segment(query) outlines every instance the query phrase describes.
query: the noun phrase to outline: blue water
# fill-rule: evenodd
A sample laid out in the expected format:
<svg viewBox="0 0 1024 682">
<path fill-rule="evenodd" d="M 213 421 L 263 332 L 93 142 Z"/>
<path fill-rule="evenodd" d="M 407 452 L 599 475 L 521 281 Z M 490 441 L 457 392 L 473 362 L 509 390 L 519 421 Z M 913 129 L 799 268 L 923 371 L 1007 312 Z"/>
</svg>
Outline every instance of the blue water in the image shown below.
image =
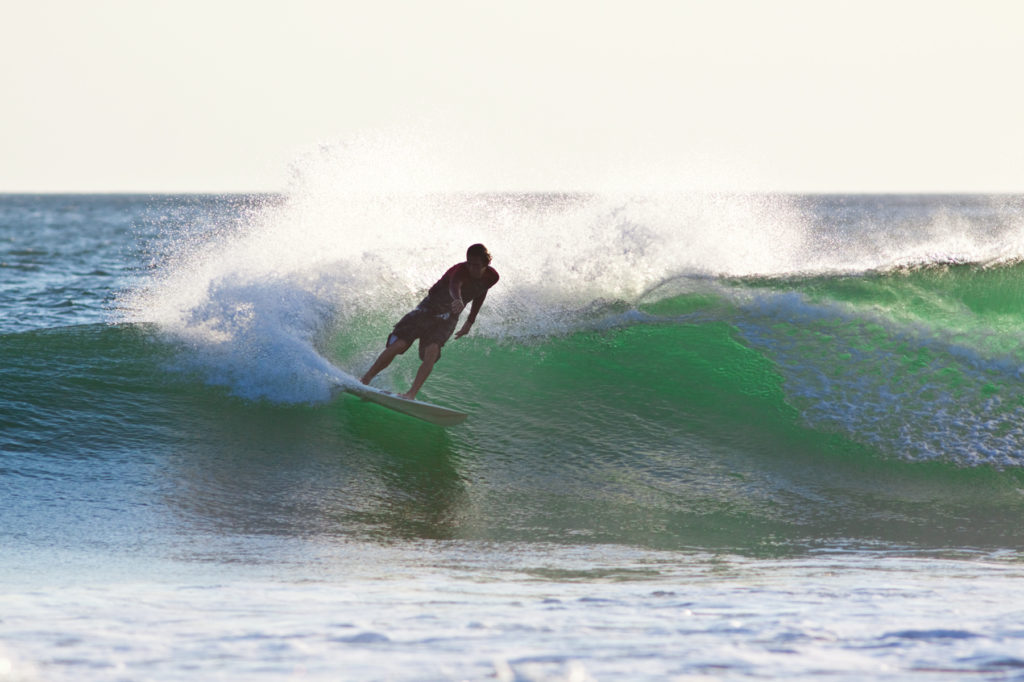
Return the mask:
<svg viewBox="0 0 1024 682">
<path fill-rule="evenodd" d="M 317 680 L 1024 679 L 1023 574 L 1024 327 L 1024 198 L 1008 196 L 490 195 L 354 195 L 302 188 L 284 196 L 0 196 L 0 641 L 0 680 L 312 679 Z M 471 413 L 465 425 L 444 430 L 334 392 L 371 363 L 394 321 L 476 240 L 489 244 L 501 277 L 470 336 L 450 343 L 421 397 Z M 411 353 L 378 379 L 384 388 L 407 388 L 417 366 Z"/>
</svg>

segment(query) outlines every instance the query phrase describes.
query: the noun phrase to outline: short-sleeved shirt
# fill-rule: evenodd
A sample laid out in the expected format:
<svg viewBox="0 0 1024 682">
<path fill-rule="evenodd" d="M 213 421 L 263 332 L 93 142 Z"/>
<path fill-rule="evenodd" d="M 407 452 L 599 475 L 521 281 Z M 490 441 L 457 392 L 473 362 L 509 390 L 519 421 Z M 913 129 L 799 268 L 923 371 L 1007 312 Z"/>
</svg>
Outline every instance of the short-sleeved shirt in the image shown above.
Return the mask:
<svg viewBox="0 0 1024 682">
<path fill-rule="evenodd" d="M 456 298 L 461 299 L 471 310 L 467 321 L 473 323 L 490 287 L 498 282 L 499 276 L 494 268 L 487 266 L 479 279 L 473 278 L 466 263 L 460 263 L 451 267 L 430 289 L 427 296 L 417 307 L 440 313 L 450 312 L 452 304 Z"/>
</svg>

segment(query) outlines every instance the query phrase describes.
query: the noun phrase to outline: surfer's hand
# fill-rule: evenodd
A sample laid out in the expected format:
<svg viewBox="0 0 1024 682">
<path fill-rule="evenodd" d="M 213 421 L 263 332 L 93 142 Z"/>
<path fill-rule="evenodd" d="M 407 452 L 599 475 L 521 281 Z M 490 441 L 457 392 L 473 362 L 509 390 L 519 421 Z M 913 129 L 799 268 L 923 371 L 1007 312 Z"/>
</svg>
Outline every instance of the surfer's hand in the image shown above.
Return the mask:
<svg viewBox="0 0 1024 682">
<path fill-rule="evenodd" d="M 464 302 L 460 299 L 455 299 L 452 303 L 451 308 L 452 312 L 456 315 L 460 314 L 465 307 Z"/>
<path fill-rule="evenodd" d="M 456 339 L 460 338 L 465 335 L 469 332 L 472 325 L 471 323 L 467 322 L 460 330 L 456 332 L 455 337 Z"/>
</svg>

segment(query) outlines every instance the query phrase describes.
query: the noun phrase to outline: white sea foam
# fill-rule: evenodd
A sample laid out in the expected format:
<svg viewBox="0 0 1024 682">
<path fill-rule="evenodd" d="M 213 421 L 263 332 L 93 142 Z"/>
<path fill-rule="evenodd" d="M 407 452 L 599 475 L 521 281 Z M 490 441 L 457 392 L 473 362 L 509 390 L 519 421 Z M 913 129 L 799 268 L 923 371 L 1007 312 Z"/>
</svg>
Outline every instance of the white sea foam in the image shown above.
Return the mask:
<svg viewBox="0 0 1024 682">
<path fill-rule="evenodd" d="M 255 569 L 233 566 L 229 582 L 217 571 L 195 575 L 188 583 L 119 581 L 6 591 L 0 598 L 4 611 L 0 637 L 22 651 L 10 662 L 14 680 L 34 680 L 40 670 L 47 680 L 194 679 L 197 672 L 219 680 L 344 679 L 439 680 L 486 679 L 535 681 L 707 679 L 708 673 L 733 679 L 918 679 L 922 662 L 961 677 L 1011 674 L 1022 667 L 1018 599 L 1023 589 L 1017 564 L 985 555 L 956 559 L 902 556 L 898 553 L 826 553 L 791 559 L 747 559 L 723 553 L 655 552 L 612 546 L 575 548 L 534 543 L 526 547 L 480 547 L 449 543 L 399 544 L 325 550 L 325 573 L 312 566 L 293 570 L 291 580 L 254 579 Z"/>
</svg>

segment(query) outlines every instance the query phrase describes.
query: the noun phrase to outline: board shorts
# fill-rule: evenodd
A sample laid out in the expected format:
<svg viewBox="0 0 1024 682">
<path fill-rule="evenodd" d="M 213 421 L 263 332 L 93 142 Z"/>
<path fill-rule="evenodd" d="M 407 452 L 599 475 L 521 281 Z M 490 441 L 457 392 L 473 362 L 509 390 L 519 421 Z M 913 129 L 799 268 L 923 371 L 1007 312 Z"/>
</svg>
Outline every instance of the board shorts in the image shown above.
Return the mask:
<svg viewBox="0 0 1024 682">
<path fill-rule="evenodd" d="M 419 357 L 423 361 L 425 348 L 430 345 L 436 343 L 440 349 L 453 334 L 458 321 L 458 315 L 450 313 L 439 313 L 431 312 L 421 307 L 417 307 L 402 318 L 395 326 L 386 343 L 386 347 L 390 347 L 396 340 L 401 339 L 406 341 L 411 345 L 414 340 L 419 339 Z"/>
</svg>

